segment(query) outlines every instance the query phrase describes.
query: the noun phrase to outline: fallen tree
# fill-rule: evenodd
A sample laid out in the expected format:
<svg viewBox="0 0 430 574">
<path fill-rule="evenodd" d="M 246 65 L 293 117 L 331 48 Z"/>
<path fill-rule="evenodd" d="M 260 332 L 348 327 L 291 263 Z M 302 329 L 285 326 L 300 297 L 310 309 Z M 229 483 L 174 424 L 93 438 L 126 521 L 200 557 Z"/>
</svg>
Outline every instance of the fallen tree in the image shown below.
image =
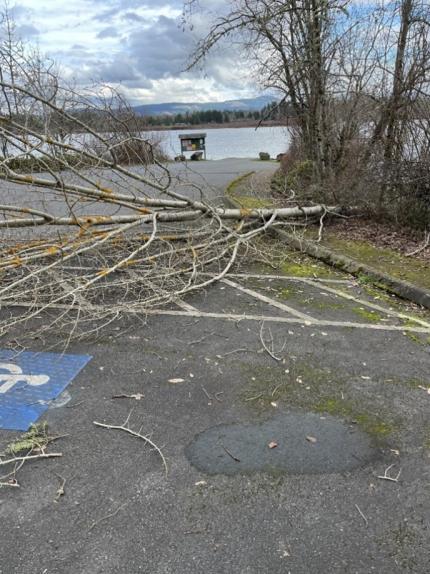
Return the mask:
<svg viewBox="0 0 430 574">
<path fill-rule="evenodd" d="M 103 90 L 103 95 L 77 93 L 70 87 L 62 87 L 51 69 L 39 69 L 35 76 L 31 61 L 20 61 L 20 78 L 5 74 L 0 79 L 0 137 L 3 156 L 0 160 L 0 231 L 2 239 L 0 250 L 0 335 L 9 334 L 42 313 L 45 319 L 39 333 L 51 328 L 66 329 L 70 337 L 96 331 L 130 309 L 141 311 L 177 300 L 187 293 L 206 286 L 225 276 L 254 237 L 277 225 L 302 225 L 322 219 L 328 212 L 339 213 L 337 206 L 287 204 L 281 209 L 229 209 L 209 202 L 203 186 L 184 175 L 173 176 L 166 162 L 161 161 L 153 143 L 140 134 L 133 113 L 119 96 Z M 93 117 L 104 117 L 105 130 L 90 123 Z"/>
</svg>

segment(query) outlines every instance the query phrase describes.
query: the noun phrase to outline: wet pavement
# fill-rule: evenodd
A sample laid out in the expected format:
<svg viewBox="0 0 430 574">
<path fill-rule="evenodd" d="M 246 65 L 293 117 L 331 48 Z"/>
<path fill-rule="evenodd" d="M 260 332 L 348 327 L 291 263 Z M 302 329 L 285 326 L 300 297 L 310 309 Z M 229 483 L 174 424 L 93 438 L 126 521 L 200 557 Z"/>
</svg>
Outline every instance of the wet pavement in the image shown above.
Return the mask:
<svg viewBox="0 0 430 574">
<path fill-rule="evenodd" d="M 430 392 L 430 316 L 376 291 L 371 292 L 352 278 L 319 266 L 299 265 L 292 255 L 290 268 L 274 270 L 249 262 L 216 285 L 186 298 L 186 307 L 173 305 L 142 316 L 130 314 L 83 341 L 69 342 L 66 353 L 92 355 L 92 360 L 67 388 L 65 395 L 42 416 L 57 439 L 47 450 L 63 456 L 26 463 L 16 474 L 20 488 L 0 488 L 1 549 L 0 574 L 202 574 L 317 574 L 328 573 L 367 574 L 428 573 L 430 560 Z M 30 326 L 18 335 L 20 343 L 32 351 L 58 351 L 67 345 L 59 332 L 32 339 Z M 168 465 L 167 477 L 161 456 L 143 440 L 122 430 L 97 427 L 93 422 L 128 428 L 143 434 L 160 447 Z M 0 431 L 0 451 L 19 435 L 11 431 Z M 2 344 L 20 352 L 15 333 Z"/>
<path fill-rule="evenodd" d="M 263 472 L 277 476 L 281 474 L 323 474 L 348 471 L 377 459 L 377 449 L 373 449 L 371 438 L 353 424 L 346 424 L 328 415 L 319 415 L 312 413 L 288 413 L 258 423 L 219 425 L 208 429 L 200 434 L 186 447 L 185 454 L 193 466 L 204 473 L 213 475 L 220 474 L 248 474 Z"/>
</svg>

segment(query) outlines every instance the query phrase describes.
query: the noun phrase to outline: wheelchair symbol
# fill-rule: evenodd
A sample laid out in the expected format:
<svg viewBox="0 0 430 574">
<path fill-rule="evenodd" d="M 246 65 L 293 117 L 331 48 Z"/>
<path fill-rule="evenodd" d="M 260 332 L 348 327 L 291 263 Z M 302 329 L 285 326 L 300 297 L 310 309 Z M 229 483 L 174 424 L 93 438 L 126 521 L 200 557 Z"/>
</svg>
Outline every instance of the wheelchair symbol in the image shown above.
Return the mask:
<svg viewBox="0 0 430 574">
<path fill-rule="evenodd" d="M 11 389 L 19 382 L 24 382 L 31 386 L 38 386 L 46 384 L 50 379 L 50 377 L 46 375 L 25 375 L 20 367 L 14 364 L 4 363 L 0 363 L 0 371 L 4 369 L 7 373 L 0 372 L 0 394 L 5 393 Z"/>
</svg>

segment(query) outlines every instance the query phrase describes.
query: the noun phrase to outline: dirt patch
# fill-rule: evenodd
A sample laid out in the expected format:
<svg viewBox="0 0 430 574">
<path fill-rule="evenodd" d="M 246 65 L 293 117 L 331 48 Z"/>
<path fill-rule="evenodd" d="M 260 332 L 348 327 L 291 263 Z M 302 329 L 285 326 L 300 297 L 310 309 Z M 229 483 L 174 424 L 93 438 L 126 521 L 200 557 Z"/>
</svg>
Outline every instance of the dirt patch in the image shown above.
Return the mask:
<svg viewBox="0 0 430 574">
<path fill-rule="evenodd" d="M 423 237 L 405 229 L 398 229 L 396 227 L 362 218 L 345 220 L 334 220 L 327 229 L 328 233 L 340 239 L 352 241 L 366 242 L 376 248 L 389 249 L 402 255 L 410 253 L 421 247 L 424 242 Z M 413 259 L 417 259 L 430 262 L 430 247 L 413 256 Z"/>
</svg>

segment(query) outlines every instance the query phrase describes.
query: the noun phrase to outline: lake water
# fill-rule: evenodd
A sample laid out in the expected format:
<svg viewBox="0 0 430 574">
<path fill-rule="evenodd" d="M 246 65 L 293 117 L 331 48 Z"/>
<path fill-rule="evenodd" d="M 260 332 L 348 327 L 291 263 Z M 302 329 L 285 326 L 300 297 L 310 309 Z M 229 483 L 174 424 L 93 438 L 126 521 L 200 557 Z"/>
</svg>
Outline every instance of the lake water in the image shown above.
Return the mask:
<svg viewBox="0 0 430 574">
<path fill-rule="evenodd" d="M 193 130 L 189 129 L 152 132 L 156 139 L 161 139 L 161 145 L 166 154 L 172 158 L 181 153 L 179 137 L 180 134 L 207 133 L 206 143 L 207 159 L 217 160 L 228 158 L 256 158 L 260 152 L 268 152 L 273 159 L 280 153 L 286 152 L 290 141 L 290 133 L 287 127 L 274 127 L 248 128 L 229 128 Z"/>
<path fill-rule="evenodd" d="M 168 157 L 173 158 L 181 153 L 179 135 L 183 134 L 206 133 L 206 145 L 207 159 L 216 160 L 231 158 L 258 158 L 259 152 L 268 152 L 273 159 L 279 154 L 287 151 L 291 138 L 289 128 L 278 126 L 262 127 L 257 129 L 248 127 L 242 128 L 218 128 L 194 130 L 190 129 L 143 132 L 139 134 L 143 139 L 150 138 L 161 142 L 161 147 Z M 88 134 L 74 134 L 68 141 L 78 149 L 82 146 L 84 142 L 88 143 L 93 138 Z M 16 149 L 13 143 L 9 143 L 9 154 L 13 156 L 21 154 L 21 143 Z M 40 150 L 34 149 L 30 152 L 37 156 L 40 155 Z M 34 144 L 39 146 L 40 142 L 34 138 Z M 189 158 L 191 154 L 189 152 L 185 154 Z"/>
</svg>

